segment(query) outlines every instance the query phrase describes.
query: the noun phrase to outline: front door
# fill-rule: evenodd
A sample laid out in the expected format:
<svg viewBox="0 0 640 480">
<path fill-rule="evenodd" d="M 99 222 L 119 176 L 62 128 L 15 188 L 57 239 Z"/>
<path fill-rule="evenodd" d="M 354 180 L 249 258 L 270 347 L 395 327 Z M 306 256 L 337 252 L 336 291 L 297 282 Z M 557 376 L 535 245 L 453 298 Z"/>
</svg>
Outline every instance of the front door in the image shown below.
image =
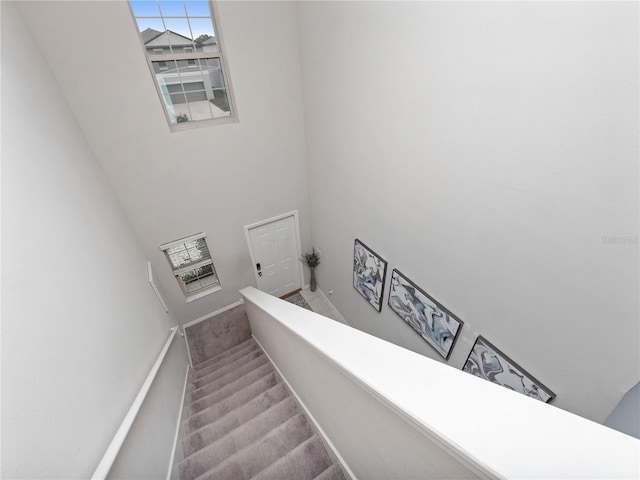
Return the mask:
<svg viewBox="0 0 640 480">
<path fill-rule="evenodd" d="M 247 234 L 256 279 L 260 290 L 279 297 L 301 288 L 301 265 L 299 261 L 297 223 L 295 213 L 245 227 Z"/>
</svg>

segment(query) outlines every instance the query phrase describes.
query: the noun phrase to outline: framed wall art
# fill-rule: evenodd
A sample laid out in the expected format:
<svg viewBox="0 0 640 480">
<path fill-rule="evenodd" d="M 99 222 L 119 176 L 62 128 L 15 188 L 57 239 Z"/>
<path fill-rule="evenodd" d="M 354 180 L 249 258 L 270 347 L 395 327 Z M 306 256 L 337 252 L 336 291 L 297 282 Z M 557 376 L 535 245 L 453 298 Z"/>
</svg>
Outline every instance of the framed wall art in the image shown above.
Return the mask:
<svg viewBox="0 0 640 480">
<path fill-rule="evenodd" d="M 448 359 L 454 346 L 462 327 L 463 322 L 456 317 L 423 290 L 396 269 L 392 272 L 388 304 L 391 309 L 397 314 L 408 324 L 445 359 Z"/>
<path fill-rule="evenodd" d="M 382 258 L 356 238 L 354 248 L 353 284 L 356 290 L 379 312 L 382 310 L 382 300 L 384 293 L 384 289 L 387 266 L 387 261 Z"/>
<path fill-rule="evenodd" d="M 462 370 L 474 375 L 523 394 L 541 401 L 547 402 L 554 398 L 555 394 L 489 342 L 481 336 L 478 336 L 465 364 Z"/>
</svg>

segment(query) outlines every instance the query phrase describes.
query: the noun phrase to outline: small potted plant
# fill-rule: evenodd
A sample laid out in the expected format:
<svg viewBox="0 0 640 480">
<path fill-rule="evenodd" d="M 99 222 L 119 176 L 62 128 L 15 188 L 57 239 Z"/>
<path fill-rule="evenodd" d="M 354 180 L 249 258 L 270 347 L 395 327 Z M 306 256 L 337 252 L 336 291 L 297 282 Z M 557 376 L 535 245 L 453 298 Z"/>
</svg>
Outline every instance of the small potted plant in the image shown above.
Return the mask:
<svg viewBox="0 0 640 480">
<path fill-rule="evenodd" d="M 319 254 L 315 250 L 313 247 L 311 253 L 304 253 L 301 258 L 302 261 L 309 266 L 311 275 L 310 276 L 310 291 L 315 292 L 316 288 L 315 272 L 315 268 L 320 264 L 320 258 Z"/>
</svg>

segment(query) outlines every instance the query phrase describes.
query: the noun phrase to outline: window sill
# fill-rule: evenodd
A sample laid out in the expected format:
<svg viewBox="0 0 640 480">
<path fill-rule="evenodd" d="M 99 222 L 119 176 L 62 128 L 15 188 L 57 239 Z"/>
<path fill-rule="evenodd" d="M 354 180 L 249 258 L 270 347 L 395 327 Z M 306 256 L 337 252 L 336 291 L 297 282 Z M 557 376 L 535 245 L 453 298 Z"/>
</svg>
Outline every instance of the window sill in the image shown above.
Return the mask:
<svg viewBox="0 0 640 480">
<path fill-rule="evenodd" d="M 204 290 L 200 291 L 188 296 L 186 299 L 186 303 L 189 303 L 196 300 L 218 291 L 222 289 L 222 288 L 219 284 L 214 286 L 213 286 Z"/>
</svg>

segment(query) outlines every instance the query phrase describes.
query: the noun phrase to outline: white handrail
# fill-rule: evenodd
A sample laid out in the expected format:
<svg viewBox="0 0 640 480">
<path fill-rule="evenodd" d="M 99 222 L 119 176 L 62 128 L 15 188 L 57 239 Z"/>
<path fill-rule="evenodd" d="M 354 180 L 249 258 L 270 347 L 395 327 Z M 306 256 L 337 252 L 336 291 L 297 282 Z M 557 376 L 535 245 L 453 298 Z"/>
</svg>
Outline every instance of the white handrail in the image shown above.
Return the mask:
<svg viewBox="0 0 640 480">
<path fill-rule="evenodd" d="M 241 290 L 254 335 L 316 419 L 356 477 L 424 478 L 428 471 L 440 478 L 453 476 L 458 463 L 470 471 L 464 478 L 476 475 L 481 478 L 523 478 L 638 479 L 640 474 L 638 459 L 640 444 L 639 440 L 430 359 L 271 296 L 252 287 Z M 402 425 L 409 425 L 415 430 L 408 430 Z M 420 432 L 421 437 L 413 435 L 412 431 Z"/>
<path fill-rule="evenodd" d="M 171 328 L 171 332 L 162 349 L 126 415 L 91 478 L 93 480 L 101 480 L 105 479 L 111 468 L 139 411 L 152 384 L 174 338 L 178 330 L 177 326 Z"/>
</svg>

